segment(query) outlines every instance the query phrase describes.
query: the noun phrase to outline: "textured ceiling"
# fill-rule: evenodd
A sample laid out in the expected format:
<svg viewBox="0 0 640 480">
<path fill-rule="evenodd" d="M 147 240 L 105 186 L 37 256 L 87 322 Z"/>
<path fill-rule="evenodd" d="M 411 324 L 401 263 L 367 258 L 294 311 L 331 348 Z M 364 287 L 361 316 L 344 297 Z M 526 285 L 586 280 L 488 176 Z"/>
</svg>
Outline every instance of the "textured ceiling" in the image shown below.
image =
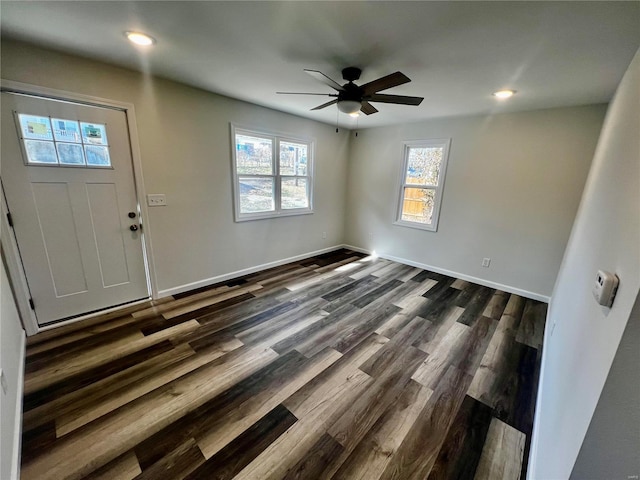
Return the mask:
<svg viewBox="0 0 640 480">
<path fill-rule="evenodd" d="M 640 2 L 239 2 L 116 2 L 74 1 L 18 2 L 2 1 L 0 7 L 2 36 L 20 40 L 146 72 L 224 95 L 328 123 L 336 123 L 337 112 L 335 105 L 318 112 L 310 109 L 329 100 L 323 97 L 275 95 L 276 91 L 331 93 L 330 89 L 304 73 L 303 68 L 319 70 L 343 84 L 340 69 L 352 65 L 363 68 L 360 84 L 399 70 L 406 74 L 413 82 L 382 92 L 426 97 L 419 107 L 376 104 L 380 113 L 358 119 L 360 128 L 418 121 L 437 117 L 491 113 L 608 102 L 640 43 Z M 128 43 L 122 33 L 127 30 L 140 30 L 155 36 L 157 45 L 144 50 Z M 504 87 L 519 91 L 511 100 L 499 102 L 490 93 Z M 355 120 L 340 113 L 340 125 L 354 127 Z"/>
</svg>

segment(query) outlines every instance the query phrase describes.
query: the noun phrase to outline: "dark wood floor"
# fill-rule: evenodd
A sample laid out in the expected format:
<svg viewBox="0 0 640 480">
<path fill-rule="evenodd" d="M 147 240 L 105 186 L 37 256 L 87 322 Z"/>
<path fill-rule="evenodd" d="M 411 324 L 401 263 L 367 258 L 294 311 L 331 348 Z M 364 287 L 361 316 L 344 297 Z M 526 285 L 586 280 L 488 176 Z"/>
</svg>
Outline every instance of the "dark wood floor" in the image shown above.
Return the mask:
<svg viewBox="0 0 640 480">
<path fill-rule="evenodd" d="M 186 479 L 511 479 L 524 478 L 533 420 L 546 304 L 408 266 L 341 250 L 109 315 L 41 334 L 28 341 L 24 405 L 22 478 Z"/>
</svg>

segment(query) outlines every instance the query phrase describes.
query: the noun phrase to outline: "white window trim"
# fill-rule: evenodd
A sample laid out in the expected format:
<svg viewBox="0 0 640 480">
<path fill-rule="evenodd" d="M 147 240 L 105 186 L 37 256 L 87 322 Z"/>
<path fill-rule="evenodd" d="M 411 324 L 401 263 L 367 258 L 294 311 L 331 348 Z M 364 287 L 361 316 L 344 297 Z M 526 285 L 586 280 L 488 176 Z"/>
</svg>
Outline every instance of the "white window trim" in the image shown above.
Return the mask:
<svg viewBox="0 0 640 480">
<path fill-rule="evenodd" d="M 288 134 L 272 132 L 259 129 L 231 124 L 231 139 L 233 190 L 234 214 L 234 222 L 240 222 L 264 219 L 313 214 L 313 184 L 315 161 L 315 140 L 310 138 L 298 137 Z M 273 175 L 262 175 L 267 178 L 274 178 L 275 210 L 270 212 L 248 213 L 241 213 L 240 208 L 239 177 L 236 166 L 237 160 L 236 134 L 244 134 L 272 140 L 273 149 Z M 308 145 L 308 158 L 306 178 L 308 182 L 308 196 L 309 204 L 307 208 L 281 209 L 281 179 L 289 177 L 296 178 L 292 175 L 280 175 L 278 154 L 280 142 L 304 143 Z M 254 177 L 260 177 L 261 175 L 247 175 Z"/>
<path fill-rule="evenodd" d="M 397 189 L 398 193 L 395 219 L 393 223 L 397 225 L 429 231 L 437 231 L 446 175 L 451 139 L 448 138 L 444 139 L 434 139 L 411 141 L 407 141 L 403 142 L 401 169 L 398 176 Z M 442 162 L 437 186 L 431 185 L 418 185 L 405 183 L 408 158 L 408 150 L 413 147 L 443 147 L 443 153 Z M 402 220 L 402 212 L 405 187 L 430 188 L 436 190 L 431 224 L 427 225 L 421 223 Z"/>
</svg>

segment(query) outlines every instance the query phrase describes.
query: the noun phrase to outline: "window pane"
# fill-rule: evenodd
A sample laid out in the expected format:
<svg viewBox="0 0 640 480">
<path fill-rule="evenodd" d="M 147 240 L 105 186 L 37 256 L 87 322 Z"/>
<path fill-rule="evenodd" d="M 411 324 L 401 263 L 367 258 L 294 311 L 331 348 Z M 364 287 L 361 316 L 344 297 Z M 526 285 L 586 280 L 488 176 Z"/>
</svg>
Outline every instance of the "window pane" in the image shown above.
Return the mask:
<svg viewBox="0 0 640 480">
<path fill-rule="evenodd" d="M 240 208 L 241 213 L 251 213 L 275 211 L 274 188 L 274 182 L 273 178 L 254 178 L 240 177 L 239 182 Z"/>
<path fill-rule="evenodd" d="M 56 141 L 79 143 L 81 142 L 80 128 L 78 122 L 74 120 L 69 120 L 52 118 L 53 133 Z"/>
<path fill-rule="evenodd" d="M 84 165 L 85 163 L 83 149 L 81 144 L 65 143 L 56 143 L 60 164 L 77 165 Z"/>
<path fill-rule="evenodd" d="M 99 124 L 93 124 L 81 122 L 82 138 L 83 143 L 87 144 L 96 145 L 108 145 L 106 131 L 105 125 Z"/>
<path fill-rule="evenodd" d="M 415 222 L 427 225 L 431 224 L 435 197 L 435 190 L 423 188 L 405 188 L 401 219 L 404 221 Z"/>
<path fill-rule="evenodd" d="M 25 138 L 24 142 L 26 153 L 27 153 L 28 163 L 41 164 L 57 164 L 58 162 L 55 148 L 53 142 L 33 140 L 26 140 Z"/>
<path fill-rule="evenodd" d="M 94 166 L 107 167 L 111 166 L 109 152 L 108 147 L 92 145 L 85 145 L 86 161 L 88 166 Z"/>
<path fill-rule="evenodd" d="M 23 114 L 18 114 L 22 136 L 25 139 L 49 140 L 53 140 L 49 117 L 36 116 Z M 48 164 L 52 162 L 44 162 Z"/>
<path fill-rule="evenodd" d="M 443 147 L 408 147 L 407 170 L 405 183 L 409 184 L 430 185 L 438 185 L 438 181 L 443 152 Z"/>
<path fill-rule="evenodd" d="M 306 144 L 302 144 L 286 142 L 280 142 L 280 175 L 296 175 L 307 176 L 307 155 L 308 147 Z"/>
<path fill-rule="evenodd" d="M 237 134 L 236 137 L 236 166 L 238 175 L 239 174 L 273 175 L 273 162 L 272 160 L 273 144 L 272 140 L 268 139 Z"/>
<path fill-rule="evenodd" d="M 307 184 L 307 178 L 283 178 L 281 185 L 281 205 L 282 209 L 289 209 L 308 208 L 309 206 Z"/>
</svg>

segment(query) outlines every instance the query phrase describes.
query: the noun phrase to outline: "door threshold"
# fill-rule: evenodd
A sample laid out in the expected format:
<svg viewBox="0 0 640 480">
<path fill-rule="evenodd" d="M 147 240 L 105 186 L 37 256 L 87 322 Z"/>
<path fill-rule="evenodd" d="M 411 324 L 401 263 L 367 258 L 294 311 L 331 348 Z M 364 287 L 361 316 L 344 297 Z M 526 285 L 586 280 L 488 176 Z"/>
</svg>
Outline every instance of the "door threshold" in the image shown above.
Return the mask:
<svg viewBox="0 0 640 480">
<path fill-rule="evenodd" d="M 68 317 L 63 319 L 55 320 L 48 322 L 42 325 L 38 325 L 38 333 L 48 331 L 97 317 L 107 314 L 127 309 L 127 308 L 137 306 L 143 303 L 151 301 L 151 296 L 139 299 L 103 309 L 97 310 L 72 317 Z"/>
</svg>

